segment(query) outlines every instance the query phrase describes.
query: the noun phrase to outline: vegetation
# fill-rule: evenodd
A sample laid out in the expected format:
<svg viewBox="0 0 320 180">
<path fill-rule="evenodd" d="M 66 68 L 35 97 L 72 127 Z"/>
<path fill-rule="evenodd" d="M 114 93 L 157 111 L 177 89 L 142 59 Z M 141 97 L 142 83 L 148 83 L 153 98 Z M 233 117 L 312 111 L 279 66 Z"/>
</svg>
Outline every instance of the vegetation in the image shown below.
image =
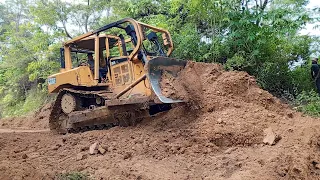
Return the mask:
<svg viewBox="0 0 320 180">
<path fill-rule="evenodd" d="M 55 179 L 58 180 L 89 180 L 89 176 L 86 174 L 85 174 L 78 172 L 74 172 L 72 173 L 68 173 L 58 174 Z"/>
<path fill-rule="evenodd" d="M 305 92 L 300 93 L 296 99 L 296 101 L 295 102 L 298 109 L 299 110 L 309 115 L 314 116 L 320 116 L 320 98 L 318 94 L 314 91 L 307 92 L 303 91 Z"/>
<path fill-rule="evenodd" d="M 310 59 L 319 52 L 317 50 L 319 38 L 307 35 L 300 35 L 299 31 L 304 28 L 306 24 L 318 21 L 320 9 L 307 9 L 308 0 L 156 0 L 80 0 L 76 1 L 54 0 L 45 1 L 41 0 L 7 0 L 0 5 L 0 117 L 22 115 L 37 108 L 47 99 L 46 84 L 46 77 L 59 70 L 59 48 L 62 42 L 82 33 L 90 31 L 113 21 L 126 17 L 130 17 L 154 25 L 168 29 L 171 33 L 175 44 L 175 49 L 173 57 L 204 62 L 214 62 L 223 63 L 227 70 L 244 70 L 256 77 L 261 87 L 278 96 L 285 97 L 290 97 L 292 101 L 303 101 L 304 111 L 313 112 L 317 111 L 319 107 L 313 108 L 309 107 L 305 100 L 309 97 L 318 97 L 311 93 L 314 89 L 314 85 L 310 77 Z"/>
</svg>

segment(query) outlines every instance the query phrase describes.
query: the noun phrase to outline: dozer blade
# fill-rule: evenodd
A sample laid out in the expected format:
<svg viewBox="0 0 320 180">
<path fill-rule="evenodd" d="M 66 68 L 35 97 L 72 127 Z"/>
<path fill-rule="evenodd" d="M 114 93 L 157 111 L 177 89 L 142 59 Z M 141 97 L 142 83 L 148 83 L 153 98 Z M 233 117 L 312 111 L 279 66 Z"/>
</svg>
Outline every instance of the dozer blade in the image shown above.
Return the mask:
<svg viewBox="0 0 320 180">
<path fill-rule="evenodd" d="M 160 84 L 161 77 L 162 75 L 165 71 L 170 74 L 174 77 L 176 77 L 179 72 L 183 69 L 184 69 L 187 63 L 186 61 L 178 60 L 170 58 L 162 57 L 157 57 L 148 61 L 147 60 L 146 66 L 147 76 L 150 82 L 152 88 L 154 92 L 162 103 L 176 103 L 183 102 L 182 100 L 176 99 L 172 99 L 168 97 L 166 97 L 162 94 Z"/>
</svg>

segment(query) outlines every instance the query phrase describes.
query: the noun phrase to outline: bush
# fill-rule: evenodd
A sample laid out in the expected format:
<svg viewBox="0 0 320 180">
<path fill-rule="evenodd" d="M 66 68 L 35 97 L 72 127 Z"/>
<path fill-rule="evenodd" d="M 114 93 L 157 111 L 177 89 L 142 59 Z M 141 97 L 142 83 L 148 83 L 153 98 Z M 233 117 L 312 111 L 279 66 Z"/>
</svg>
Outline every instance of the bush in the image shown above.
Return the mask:
<svg viewBox="0 0 320 180">
<path fill-rule="evenodd" d="M 309 92 L 316 89 L 315 83 L 313 81 L 310 74 L 311 64 L 312 63 L 307 63 L 307 64 L 296 67 L 294 70 L 290 71 L 290 76 L 292 79 L 292 84 L 294 87 L 296 91 L 295 95 L 296 94 L 298 94 L 304 91 Z"/>
<path fill-rule="evenodd" d="M 320 116 L 320 96 L 314 91 L 312 91 L 308 92 L 304 91 L 298 95 L 295 101 L 295 105 L 297 106 L 298 110 L 309 115 L 314 116 Z"/>
<path fill-rule="evenodd" d="M 47 100 L 47 91 L 45 90 L 41 90 L 38 88 L 33 88 L 27 92 L 25 99 L 19 98 L 18 99 L 14 92 L 8 92 L 8 93 L 5 97 L 0 100 L 0 105 L 1 109 L 0 113 L 1 117 L 8 117 L 19 116 L 24 115 L 28 113 L 33 112 L 39 109 Z"/>
</svg>

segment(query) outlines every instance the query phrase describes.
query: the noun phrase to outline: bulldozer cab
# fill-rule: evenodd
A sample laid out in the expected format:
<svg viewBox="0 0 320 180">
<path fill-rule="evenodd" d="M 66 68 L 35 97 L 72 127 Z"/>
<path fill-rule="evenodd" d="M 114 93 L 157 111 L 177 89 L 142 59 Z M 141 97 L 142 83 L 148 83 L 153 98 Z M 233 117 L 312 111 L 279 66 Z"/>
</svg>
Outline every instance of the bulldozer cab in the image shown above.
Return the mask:
<svg viewBox="0 0 320 180">
<path fill-rule="evenodd" d="M 70 87 L 74 87 L 88 89 L 94 89 L 98 88 L 111 89 L 115 92 L 120 92 L 135 81 L 145 75 L 144 67 L 147 61 L 155 57 L 162 56 L 166 57 L 170 55 L 173 49 L 173 44 L 169 32 L 165 30 L 142 23 L 129 18 L 128 18 L 109 24 L 95 31 L 87 33 L 64 43 L 61 49 L 61 68 L 60 72 L 49 77 L 48 82 L 49 92 L 58 92 L 61 88 Z M 132 94 L 139 93 L 150 95 L 151 92 L 149 82 L 143 81 L 131 90 Z M 91 69 L 89 65 L 81 64 L 78 57 L 85 62 L 87 53 L 93 53 L 93 66 Z M 76 53 L 76 56 L 71 55 Z"/>
</svg>

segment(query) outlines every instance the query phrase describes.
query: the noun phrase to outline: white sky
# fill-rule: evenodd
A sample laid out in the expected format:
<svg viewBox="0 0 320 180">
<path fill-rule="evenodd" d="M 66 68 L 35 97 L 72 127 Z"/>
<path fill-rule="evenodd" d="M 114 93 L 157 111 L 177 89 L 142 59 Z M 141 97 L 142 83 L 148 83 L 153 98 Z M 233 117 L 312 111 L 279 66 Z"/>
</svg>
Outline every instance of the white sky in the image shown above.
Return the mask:
<svg viewBox="0 0 320 180">
<path fill-rule="evenodd" d="M 320 25 L 320 22 L 318 22 L 314 24 L 307 24 L 305 29 L 301 30 L 301 32 L 299 33 L 304 34 L 316 35 L 320 36 L 320 31 L 319 27 L 318 29 L 313 28 L 317 25 Z M 310 1 L 308 6 L 307 7 L 311 9 L 318 7 L 320 7 L 320 0 L 308 0 Z"/>
<path fill-rule="evenodd" d="M 320 28 L 315 29 L 316 24 L 317 25 L 320 26 L 320 22 L 316 22 L 318 23 L 311 24 L 307 24 L 305 28 L 306 29 L 301 30 L 299 33 L 305 35 L 303 34 L 315 35 L 320 36 Z M 309 5 L 307 7 L 311 9 L 318 7 L 320 7 L 320 0 L 309 0 Z M 83 0 L 63 0 L 66 1 L 70 1 L 74 3 L 81 3 L 85 1 Z M 0 0 L 0 3 L 3 3 L 7 0 Z"/>
</svg>

